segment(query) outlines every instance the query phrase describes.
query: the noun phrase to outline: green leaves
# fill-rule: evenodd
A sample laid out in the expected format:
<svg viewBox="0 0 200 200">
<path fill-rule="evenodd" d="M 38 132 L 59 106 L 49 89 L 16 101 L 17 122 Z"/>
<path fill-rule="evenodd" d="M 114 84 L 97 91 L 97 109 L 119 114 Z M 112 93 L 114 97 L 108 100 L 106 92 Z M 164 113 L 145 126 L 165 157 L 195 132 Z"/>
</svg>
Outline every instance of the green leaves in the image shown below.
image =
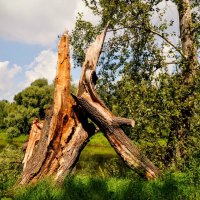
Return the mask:
<svg viewBox="0 0 200 200">
<path fill-rule="evenodd" d="M 41 119 L 43 119 L 45 116 L 45 109 L 51 105 L 52 103 L 53 89 L 53 85 L 48 85 L 48 83 L 46 79 L 39 79 L 31 83 L 31 87 L 28 87 L 21 92 L 16 95 L 15 95 L 14 99 L 15 101 L 18 105 L 22 105 L 27 108 L 38 109 L 38 112 L 36 116 Z"/>
<path fill-rule="evenodd" d="M 88 46 L 94 39 L 97 33 L 99 32 L 98 27 L 93 26 L 90 22 L 87 22 L 82 19 L 83 15 L 79 13 L 77 19 L 75 26 L 76 28 L 72 32 L 71 44 L 73 45 L 73 58 L 75 62 L 75 66 L 77 67 L 78 65 L 80 68 L 85 58 L 85 52 Z"/>
<path fill-rule="evenodd" d="M 13 139 L 14 137 L 18 137 L 21 133 L 19 129 L 16 127 L 9 127 L 7 130 L 7 135 L 9 139 Z"/>
<path fill-rule="evenodd" d="M 0 128 L 4 128 L 8 129 L 6 131 L 9 138 L 17 137 L 21 134 L 27 134 L 29 133 L 32 122 L 35 118 L 44 119 L 45 115 L 45 110 L 52 104 L 53 86 L 54 85 L 48 85 L 48 83 L 46 79 L 39 79 L 31 83 L 31 85 L 19 93 L 14 97 L 15 103 L 10 103 L 7 101 L 0 101 L 0 110 L 3 112 L 0 112 Z"/>
<path fill-rule="evenodd" d="M 183 40 L 181 44 L 175 44 L 170 41 L 171 36 L 176 37 L 177 41 L 180 40 L 173 27 L 175 19 L 165 17 L 168 6 L 167 2 L 164 9 L 158 6 L 163 0 L 154 1 L 150 0 L 144 1 L 137 0 L 133 1 L 116 0 L 83 0 L 86 4 L 99 18 L 99 24 L 95 27 L 89 22 L 85 22 L 80 15 L 72 36 L 74 51 L 74 58 L 76 61 L 76 66 L 80 66 L 84 56 L 84 48 L 92 41 L 98 30 L 103 29 L 106 23 L 110 20 L 110 25 L 109 30 L 102 54 L 99 60 L 100 69 L 98 74 L 99 78 L 97 88 L 101 97 L 108 107 L 117 115 L 132 118 L 136 121 L 135 129 L 125 128 L 126 133 L 133 139 L 140 144 L 148 156 L 156 160 L 158 165 L 163 166 L 166 153 L 167 147 L 171 148 L 174 158 L 179 154 L 186 163 L 189 158 L 189 148 L 194 148 L 200 152 L 200 151 L 194 143 L 199 139 L 199 122 L 200 114 L 199 109 L 200 83 L 199 74 L 195 77 L 191 76 L 187 66 L 193 61 L 184 61 L 182 53 Z M 199 14 L 198 9 L 199 3 L 192 1 L 191 5 L 196 8 L 192 11 L 193 24 L 194 32 L 198 33 L 198 26 L 196 22 L 199 21 Z M 197 44 L 197 48 L 199 48 L 199 34 L 195 34 L 194 39 Z M 158 16 L 156 24 L 151 22 L 154 15 Z M 182 1 L 174 1 L 180 11 L 179 5 L 182 5 Z M 193 81 L 189 82 L 187 77 L 192 77 Z M 175 64 L 166 64 L 172 61 Z M 169 141 L 173 141 L 171 145 Z"/>
</svg>

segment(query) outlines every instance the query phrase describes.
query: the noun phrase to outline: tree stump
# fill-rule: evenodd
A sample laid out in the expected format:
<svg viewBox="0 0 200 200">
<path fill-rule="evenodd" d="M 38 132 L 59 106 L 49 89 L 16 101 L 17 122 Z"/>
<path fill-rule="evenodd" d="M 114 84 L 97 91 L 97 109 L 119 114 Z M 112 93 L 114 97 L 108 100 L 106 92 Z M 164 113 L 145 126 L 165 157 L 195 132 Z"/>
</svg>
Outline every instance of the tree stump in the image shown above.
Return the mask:
<svg viewBox="0 0 200 200">
<path fill-rule="evenodd" d="M 30 133 L 29 140 L 25 155 L 23 162 L 24 166 L 20 184 L 26 184 L 30 182 L 33 182 L 46 176 L 52 175 L 56 181 L 61 181 L 71 172 L 77 161 L 82 150 L 88 142 L 90 137 L 95 133 L 94 122 L 103 133 L 117 153 L 126 163 L 130 167 L 136 170 L 141 176 L 152 179 L 157 177 L 158 173 L 158 169 L 145 157 L 125 134 L 121 128 L 121 125 L 125 125 L 134 126 L 134 120 L 117 117 L 111 112 L 101 100 L 95 90 L 95 86 L 97 78 L 96 72 L 96 68 L 106 34 L 107 29 L 106 27 L 102 34 L 98 35 L 96 39 L 87 50 L 79 83 L 78 93 L 76 97 L 73 93 L 72 95 L 75 101 L 73 104 L 70 94 L 70 66 L 69 37 L 66 31 L 62 36 L 58 48 L 58 58 L 57 73 L 55 82 L 54 99 L 53 108 L 48 110 L 46 117 L 42 124 L 38 121 L 33 123 Z M 89 117 L 93 123 L 87 123 Z"/>
</svg>

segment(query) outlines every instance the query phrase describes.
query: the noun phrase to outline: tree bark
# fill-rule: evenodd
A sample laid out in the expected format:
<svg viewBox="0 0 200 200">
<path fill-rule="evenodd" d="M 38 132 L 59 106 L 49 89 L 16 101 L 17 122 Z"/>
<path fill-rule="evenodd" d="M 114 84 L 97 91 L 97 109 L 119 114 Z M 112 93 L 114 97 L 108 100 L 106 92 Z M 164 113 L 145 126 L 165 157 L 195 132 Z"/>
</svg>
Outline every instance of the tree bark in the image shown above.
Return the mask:
<svg viewBox="0 0 200 200">
<path fill-rule="evenodd" d="M 72 104 L 70 93 L 70 69 L 69 46 L 69 37 L 67 33 L 64 33 L 61 38 L 58 49 L 58 60 L 57 73 L 55 82 L 54 99 L 54 104 L 52 109 L 48 110 L 44 123 L 39 127 L 34 123 L 33 123 L 29 138 L 28 145 L 23 162 L 24 166 L 20 184 L 24 184 L 38 180 L 45 176 L 54 175 L 55 179 L 59 181 L 72 170 L 79 156 L 81 151 L 88 141 L 89 139 L 89 134 L 94 134 L 95 127 L 87 123 L 87 120 L 80 115 L 80 111 L 78 107 Z"/>
<path fill-rule="evenodd" d="M 180 85 L 184 90 L 182 88 L 181 103 L 182 101 L 181 116 L 184 119 L 181 125 L 177 126 L 179 119 L 177 118 L 171 121 L 173 121 L 172 129 L 168 139 L 167 149 L 166 151 L 165 162 L 167 167 L 171 166 L 173 162 L 181 169 L 187 159 L 188 155 L 187 140 L 188 134 L 190 130 L 190 119 L 193 115 L 193 104 L 189 103 L 191 97 L 195 96 L 194 95 L 198 65 L 198 60 L 197 47 L 194 38 L 194 34 L 192 23 L 192 16 L 191 9 L 190 0 L 182 0 L 178 2 L 177 8 L 178 6 L 179 18 L 180 36 L 182 49 L 183 55 L 184 53 L 182 73 Z"/>
<path fill-rule="evenodd" d="M 105 29 L 103 34 L 101 34 L 87 51 L 85 61 L 83 65 L 82 70 L 81 78 L 79 84 L 79 89 L 77 97 L 73 96 L 76 102 L 85 110 L 89 117 L 100 129 L 104 134 L 117 153 L 125 162 L 129 167 L 134 169 L 142 176 L 148 178 L 155 178 L 158 174 L 158 170 L 139 150 L 132 142 L 124 133 L 120 127 L 123 125 L 129 125 L 134 126 L 134 120 L 117 117 L 111 112 L 101 100 L 97 94 L 94 87 L 96 83 L 97 78 L 96 71 L 96 67 L 97 63 L 100 53 L 101 49 L 99 43 L 102 47 L 103 42 L 107 29 Z M 96 48 L 96 51 L 92 50 Z"/>
<path fill-rule="evenodd" d="M 45 176 L 53 175 L 56 181 L 62 181 L 65 176 L 70 173 L 75 165 L 82 150 L 87 143 L 91 135 L 95 134 L 95 127 L 93 123 L 88 123 L 88 117 L 99 127 L 121 158 L 127 163 L 129 167 L 134 168 L 142 176 L 148 178 L 155 178 L 158 174 L 158 169 L 145 157 L 125 134 L 120 127 L 122 125 L 129 125 L 134 126 L 134 122 L 135 121 L 114 116 L 100 99 L 97 94 L 94 87 L 97 79 L 96 72 L 96 67 L 104 41 L 107 29 L 107 27 L 103 33 L 98 36 L 88 49 L 86 54 L 85 61 L 83 64 L 81 77 L 80 79 L 77 97 L 72 94 L 76 103 L 72 104 L 71 98 L 69 93 L 70 87 L 70 74 L 69 51 L 69 38 L 67 33 L 64 33 L 59 44 L 57 74 L 55 83 L 54 102 L 53 109 L 50 110 L 43 124 L 39 126 L 34 123 L 31 130 L 28 145 L 24 159 L 24 167 L 21 181 L 21 185 L 38 180 Z"/>
<path fill-rule="evenodd" d="M 183 70 L 183 75 L 185 78 L 185 82 L 188 84 L 192 84 L 196 75 L 198 63 L 198 58 L 197 47 L 194 38 L 195 38 L 194 35 L 195 34 L 193 29 L 192 16 L 190 1 L 191 0 L 181 0 L 178 4 L 179 19 L 180 35 L 182 50 L 185 57 L 186 58 L 185 63 L 185 67 Z"/>
</svg>

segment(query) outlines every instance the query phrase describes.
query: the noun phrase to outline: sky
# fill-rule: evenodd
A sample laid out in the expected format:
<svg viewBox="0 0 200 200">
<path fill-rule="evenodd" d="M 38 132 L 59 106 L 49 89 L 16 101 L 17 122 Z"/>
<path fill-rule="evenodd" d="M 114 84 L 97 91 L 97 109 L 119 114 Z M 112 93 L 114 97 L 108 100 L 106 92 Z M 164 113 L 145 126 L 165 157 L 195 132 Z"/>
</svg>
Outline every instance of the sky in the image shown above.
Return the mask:
<svg viewBox="0 0 200 200">
<path fill-rule="evenodd" d="M 96 18 L 93 15 L 90 10 L 86 8 L 81 0 L 4 0 L 0 0 L 0 80 L 0 100 L 5 99 L 12 101 L 15 94 L 16 94 L 26 87 L 32 82 L 38 78 L 47 78 L 50 84 L 56 76 L 58 36 L 66 29 L 70 31 L 74 28 L 77 14 L 79 12 L 84 12 L 84 18 L 95 23 Z M 71 60 L 73 82 L 78 82 L 80 74 L 80 69 L 74 68 L 73 61 Z"/>
<path fill-rule="evenodd" d="M 81 0 L 4 0 L 0 0 L 0 81 L 0 100 L 5 99 L 12 101 L 15 94 L 21 91 L 25 88 L 30 85 L 30 83 L 39 78 L 46 78 L 51 84 L 56 74 L 58 36 L 66 29 L 71 32 L 75 25 L 76 17 L 78 12 L 83 12 L 85 19 L 90 21 L 96 23 L 98 20 L 84 4 Z M 173 4 L 164 2 L 161 7 L 166 8 L 167 5 L 167 11 L 166 18 L 172 16 L 176 18 L 177 13 L 175 11 L 176 9 Z M 73 60 L 71 60 L 72 74 L 73 81 L 77 83 L 80 75 L 80 68 L 74 68 Z M 158 16 L 155 15 L 152 20 L 153 23 L 157 23 Z M 169 51 L 166 46 L 164 51 Z"/>
</svg>

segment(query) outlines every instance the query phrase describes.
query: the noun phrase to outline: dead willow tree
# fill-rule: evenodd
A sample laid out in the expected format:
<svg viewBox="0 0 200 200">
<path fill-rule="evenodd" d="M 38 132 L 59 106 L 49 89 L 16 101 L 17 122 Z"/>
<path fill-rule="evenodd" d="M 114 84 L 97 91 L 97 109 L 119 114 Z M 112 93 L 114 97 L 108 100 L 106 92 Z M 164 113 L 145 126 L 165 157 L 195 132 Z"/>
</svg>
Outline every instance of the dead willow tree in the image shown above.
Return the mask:
<svg viewBox="0 0 200 200">
<path fill-rule="evenodd" d="M 26 184 L 30 182 L 33 182 L 43 177 L 52 175 L 58 181 L 62 181 L 65 176 L 71 172 L 77 161 L 82 150 L 88 142 L 90 137 L 95 133 L 95 127 L 93 123 L 88 123 L 88 118 L 98 126 L 117 153 L 125 162 L 130 167 L 135 169 L 141 176 L 149 178 L 155 178 L 158 174 L 158 169 L 145 157 L 125 134 L 121 128 L 121 125 L 125 125 L 134 126 L 134 121 L 130 119 L 116 117 L 106 106 L 100 99 L 95 91 L 94 87 L 97 79 L 96 72 L 96 67 L 104 41 L 107 29 L 105 29 L 103 33 L 96 38 L 96 39 L 87 50 L 85 61 L 82 68 L 82 73 L 80 78 L 78 92 L 77 96 L 72 95 L 76 103 L 72 103 L 70 92 L 70 74 L 69 41 L 69 37 L 67 33 L 64 33 L 61 38 L 58 49 L 58 58 L 57 73 L 55 82 L 54 101 L 53 108 L 48 111 L 45 121 L 42 124 L 37 121 L 33 123 L 29 138 L 28 144 L 23 162 L 24 166 L 20 184 Z"/>
</svg>

